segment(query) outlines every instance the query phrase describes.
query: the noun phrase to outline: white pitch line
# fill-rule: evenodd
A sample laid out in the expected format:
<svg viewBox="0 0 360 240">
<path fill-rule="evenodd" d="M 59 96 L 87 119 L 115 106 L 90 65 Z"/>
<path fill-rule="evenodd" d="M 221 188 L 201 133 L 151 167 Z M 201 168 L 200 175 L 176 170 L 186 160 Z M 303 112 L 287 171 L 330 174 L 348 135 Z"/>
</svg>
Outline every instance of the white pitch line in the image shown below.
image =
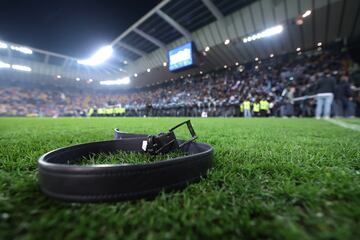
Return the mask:
<svg viewBox="0 0 360 240">
<path fill-rule="evenodd" d="M 360 131 L 360 125 L 352 124 L 337 120 L 333 119 L 328 119 L 327 121 L 334 124 L 342 127 L 345 128 L 351 129 L 356 131 Z"/>
</svg>

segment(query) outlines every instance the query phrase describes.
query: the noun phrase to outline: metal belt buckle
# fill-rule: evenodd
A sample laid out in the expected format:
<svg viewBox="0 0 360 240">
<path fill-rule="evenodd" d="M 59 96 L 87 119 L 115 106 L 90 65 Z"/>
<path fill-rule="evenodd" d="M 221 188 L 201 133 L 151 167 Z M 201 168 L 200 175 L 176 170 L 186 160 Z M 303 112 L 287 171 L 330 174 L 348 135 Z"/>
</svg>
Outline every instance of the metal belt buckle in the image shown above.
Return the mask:
<svg viewBox="0 0 360 240">
<path fill-rule="evenodd" d="M 166 153 L 171 151 L 176 150 L 191 142 L 193 142 L 197 137 L 197 136 L 191 124 L 190 120 L 188 120 L 177 125 L 170 129 L 168 133 L 161 133 L 157 135 L 152 135 L 148 136 L 148 138 L 146 142 L 146 146 L 143 147 L 144 150 L 149 153 L 152 154 Z M 180 144 L 178 144 L 174 131 L 176 129 L 185 124 L 187 124 L 188 129 L 191 134 L 192 138 Z"/>
<path fill-rule="evenodd" d="M 191 139 L 186 141 L 179 145 L 179 148 L 183 147 L 185 145 L 189 144 L 191 142 L 195 141 L 197 138 L 197 136 L 194 130 L 190 121 L 191 120 L 186 120 L 188 121 L 185 121 L 177 125 L 170 129 L 169 128 L 169 132 L 173 132 L 176 129 L 185 124 L 186 124 L 190 133 L 192 137 Z"/>
</svg>

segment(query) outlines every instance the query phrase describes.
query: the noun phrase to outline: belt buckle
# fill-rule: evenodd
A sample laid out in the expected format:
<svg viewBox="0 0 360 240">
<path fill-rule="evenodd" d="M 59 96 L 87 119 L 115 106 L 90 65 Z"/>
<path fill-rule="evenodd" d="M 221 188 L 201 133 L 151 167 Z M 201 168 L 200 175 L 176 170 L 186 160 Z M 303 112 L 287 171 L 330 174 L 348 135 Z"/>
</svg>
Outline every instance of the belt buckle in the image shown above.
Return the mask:
<svg viewBox="0 0 360 240">
<path fill-rule="evenodd" d="M 166 133 L 161 133 L 157 135 L 152 135 L 148 136 L 146 143 L 145 151 L 149 153 L 150 154 L 155 155 L 161 153 L 166 153 L 168 152 L 179 148 L 174 133 L 170 132 Z"/>
<path fill-rule="evenodd" d="M 197 136 L 193 128 L 190 120 L 186 120 L 188 121 L 185 121 L 177 125 L 170 129 L 169 128 L 169 132 L 174 132 L 174 130 L 185 124 L 186 124 L 189 131 L 192 137 L 191 138 L 191 139 L 186 141 L 181 144 L 179 144 L 179 148 L 180 148 L 196 140 L 197 138 Z"/>
<path fill-rule="evenodd" d="M 177 125 L 170 129 L 169 128 L 169 132 L 165 133 L 161 133 L 157 135 L 149 135 L 147 141 L 143 141 L 143 149 L 150 154 L 156 155 L 157 154 L 162 153 L 166 153 L 180 148 L 192 142 L 196 139 L 197 139 L 197 136 L 191 124 L 190 120 L 187 120 Z M 185 124 L 186 124 L 190 133 L 191 133 L 191 139 L 184 142 L 180 144 L 178 144 L 174 131 L 174 130 L 178 128 Z M 144 142 L 146 142 L 145 146 Z"/>
</svg>

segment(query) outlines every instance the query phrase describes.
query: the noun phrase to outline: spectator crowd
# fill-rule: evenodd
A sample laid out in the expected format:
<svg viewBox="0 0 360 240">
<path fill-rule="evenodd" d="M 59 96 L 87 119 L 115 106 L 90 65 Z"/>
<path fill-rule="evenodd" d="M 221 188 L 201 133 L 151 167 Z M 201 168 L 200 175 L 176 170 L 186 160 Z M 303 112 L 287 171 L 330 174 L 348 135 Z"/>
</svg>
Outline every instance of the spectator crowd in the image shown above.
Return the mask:
<svg viewBox="0 0 360 240">
<path fill-rule="evenodd" d="M 228 117 L 239 116 L 280 116 L 284 117 L 299 116 L 315 116 L 316 104 L 316 94 L 320 94 L 325 85 L 329 82 L 334 82 L 334 85 L 325 89 L 333 94 L 335 100 L 330 102 L 330 109 L 324 110 L 324 117 L 327 111 L 333 116 L 351 117 L 359 114 L 360 98 L 359 90 L 358 68 L 345 49 L 339 50 L 317 50 L 309 52 L 283 55 L 272 58 L 259 60 L 239 66 L 229 67 L 219 70 L 194 76 L 190 75 L 154 86 L 126 92 L 106 91 L 96 92 L 78 92 L 65 86 L 59 90 L 43 88 L 39 89 L 20 86 L 0 87 L 0 116 L 97 116 L 101 115 L 138 116 L 220 116 Z M 114 111 L 120 108 L 126 111 Z"/>
</svg>

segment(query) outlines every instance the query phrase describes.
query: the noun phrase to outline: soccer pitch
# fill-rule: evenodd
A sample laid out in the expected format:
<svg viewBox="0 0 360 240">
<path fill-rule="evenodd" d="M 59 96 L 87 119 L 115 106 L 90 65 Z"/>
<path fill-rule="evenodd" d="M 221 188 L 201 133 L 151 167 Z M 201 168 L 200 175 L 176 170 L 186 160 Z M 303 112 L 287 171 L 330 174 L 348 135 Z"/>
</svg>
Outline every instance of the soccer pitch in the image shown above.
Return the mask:
<svg viewBox="0 0 360 240">
<path fill-rule="evenodd" d="M 44 196 L 39 190 L 37 179 L 37 159 L 44 153 L 53 149 L 79 143 L 113 138 L 113 129 L 117 127 L 122 131 L 154 134 L 166 131 L 187 118 L 71 118 L 49 119 L 0 118 L 0 239 L 177 239 L 212 238 L 237 239 L 241 238 L 302 239 L 314 238 L 357 239 L 360 235 L 360 132 L 340 127 L 323 120 L 305 119 L 226 119 L 222 118 L 192 119 L 193 126 L 199 137 L 198 141 L 210 144 L 214 147 L 214 164 L 207 178 L 189 186 L 184 191 L 162 194 L 150 201 L 144 200 L 132 202 L 124 202 L 93 204 L 63 203 Z M 111 162 L 140 161 L 161 160 L 164 156 L 153 157 L 138 155 L 119 154 L 103 159 L 92 159 L 92 161 Z M 181 129 L 179 136 L 186 136 L 185 129 Z M 359 124 L 360 120 L 354 119 L 353 124 Z"/>
</svg>

